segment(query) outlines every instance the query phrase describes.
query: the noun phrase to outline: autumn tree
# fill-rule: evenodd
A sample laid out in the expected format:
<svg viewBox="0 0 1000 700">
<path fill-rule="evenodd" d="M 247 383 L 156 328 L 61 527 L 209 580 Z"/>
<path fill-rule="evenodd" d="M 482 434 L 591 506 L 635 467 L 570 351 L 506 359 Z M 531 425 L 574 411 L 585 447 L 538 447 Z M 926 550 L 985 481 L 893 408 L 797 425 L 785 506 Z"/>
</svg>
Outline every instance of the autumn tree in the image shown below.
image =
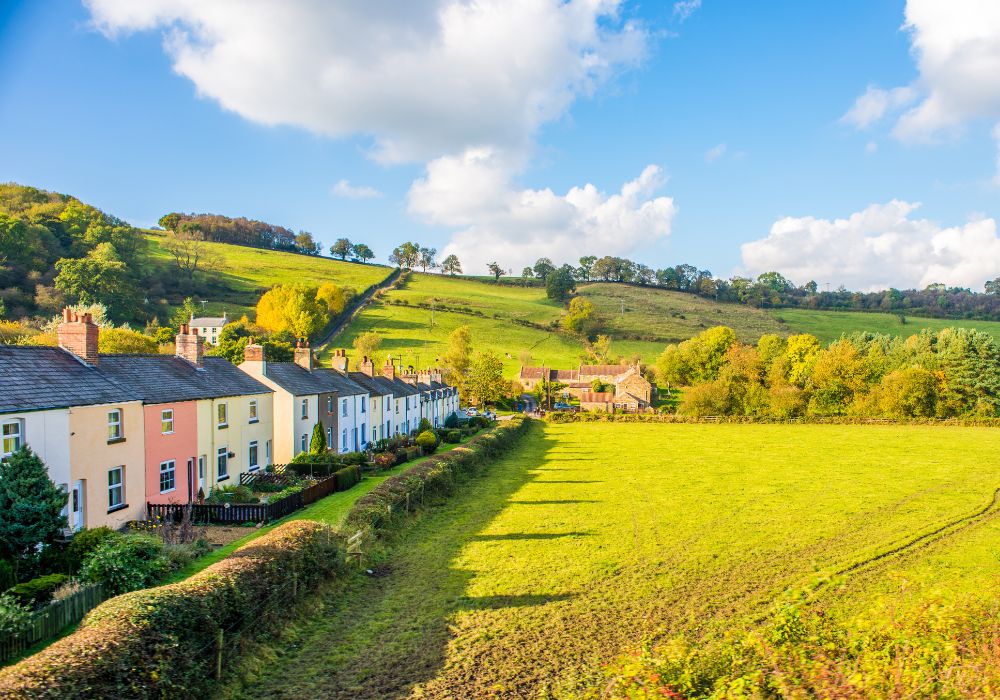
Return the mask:
<svg viewBox="0 0 1000 700">
<path fill-rule="evenodd" d="M 472 343 L 471 329 L 466 325 L 455 328 L 449 335 L 447 349 L 442 359 L 449 384 L 462 388 L 464 384 L 471 363 Z"/>
<path fill-rule="evenodd" d="M 329 310 L 316 299 L 317 290 L 300 285 L 277 285 L 262 296 L 258 303 L 256 316 L 258 325 L 271 332 L 289 332 L 296 338 L 308 338 L 322 328 L 329 318 Z"/>
<path fill-rule="evenodd" d="M 350 297 L 353 296 L 353 290 L 343 288 L 330 282 L 325 282 L 318 289 L 315 295 L 316 301 L 325 307 L 331 316 L 336 316 L 343 312 Z"/>
<path fill-rule="evenodd" d="M 503 397 L 510 387 L 503 377 L 503 366 L 501 358 L 494 352 L 487 350 L 475 354 L 470 363 L 467 384 L 468 393 L 478 404 L 485 405 L 493 404 Z"/>
<path fill-rule="evenodd" d="M 565 330 L 587 336 L 597 329 L 599 323 L 596 308 L 590 300 L 581 296 L 573 298 L 569 304 L 568 311 L 561 321 L 562 326 Z"/>
<path fill-rule="evenodd" d="M 462 274 L 462 269 L 461 264 L 458 258 L 455 254 L 450 254 L 442 261 L 441 268 L 442 272 L 449 274 L 449 275 Z"/>
<path fill-rule="evenodd" d="M 98 347 L 99 353 L 116 354 L 156 354 L 158 350 L 158 343 L 154 338 L 127 328 L 105 328 L 99 334 Z M 168 343 L 172 339 L 173 333 L 169 331 Z"/>
</svg>

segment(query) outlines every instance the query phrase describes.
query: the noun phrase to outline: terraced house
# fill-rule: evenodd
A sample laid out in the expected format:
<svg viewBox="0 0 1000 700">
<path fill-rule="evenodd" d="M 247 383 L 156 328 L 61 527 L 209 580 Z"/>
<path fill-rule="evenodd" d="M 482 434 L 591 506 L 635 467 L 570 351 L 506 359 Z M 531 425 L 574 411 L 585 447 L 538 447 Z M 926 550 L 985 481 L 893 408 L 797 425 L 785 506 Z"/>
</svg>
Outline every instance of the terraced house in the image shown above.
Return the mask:
<svg viewBox="0 0 1000 700">
<path fill-rule="evenodd" d="M 389 382 L 393 392 L 393 435 L 403 434 L 407 435 L 416 429 L 419 423 L 419 390 L 414 386 L 401 378 L 402 372 L 398 375 L 391 356 L 388 356 L 382 370 L 382 375 Z"/>
<path fill-rule="evenodd" d="M 394 394 L 395 390 L 394 383 L 385 377 L 375 374 L 373 360 L 364 356 L 359 364 L 359 371 L 347 373 L 350 379 L 367 390 L 369 394 L 369 408 L 371 424 L 370 439 L 374 442 L 388 438 L 395 434 L 394 430 L 395 406 Z"/>
</svg>

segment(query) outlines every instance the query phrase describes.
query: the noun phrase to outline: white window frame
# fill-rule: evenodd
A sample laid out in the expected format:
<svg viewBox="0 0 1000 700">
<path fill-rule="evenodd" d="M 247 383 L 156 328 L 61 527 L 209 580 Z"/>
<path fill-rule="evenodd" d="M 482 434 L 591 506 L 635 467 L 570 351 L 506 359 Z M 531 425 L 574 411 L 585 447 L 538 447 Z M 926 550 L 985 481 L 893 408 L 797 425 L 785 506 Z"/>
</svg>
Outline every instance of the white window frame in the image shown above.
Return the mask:
<svg viewBox="0 0 1000 700">
<path fill-rule="evenodd" d="M 217 449 L 216 472 L 216 481 L 223 481 L 229 479 L 228 458 L 228 447 L 221 447 Z M 224 471 L 222 468 L 224 465 Z"/>
<path fill-rule="evenodd" d="M 359 411 L 363 414 L 366 413 L 366 406 L 367 402 L 365 396 L 361 396 L 361 411 Z"/>
<path fill-rule="evenodd" d="M 308 419 L 308 399 L 301 399 L 301 419 Z"/>
<path fill-rule="evenodd" d="M 249 409 L 248 407 L 249 415 L 249 423 L 255 423 L 259 421 L 258 406 L 258 401 L 255 399 L 249 401 Z"/>
<path fill-rule="evenodd" d="M 332 449 L 333 447 L 333 430 L 332 426 L 327 426 L 326 435 L 327 443 L 329 448 Z"/>
<path fill-rule="evenodd" d="M 10 456 L 24 445 L 24 427 L 22 419 L 15 419 L 2 422 L 4 423 L 0 424 L 0 452 L 0 458 L 5 458 Z M 14 431 L 8 433 L 8 428 L 13 428 Z"/>
<path fill-rule="evenodd" d="M 108 436 L 108 442 L 121 440 L 123 436 L 123 413 L 121 408 L 108 410 L 107 416 Z"/>
<path fill-rule="evenodd" d="M 301 439 L 301 452 L 308 452 L 309 443 L 307 434 L 302 434 Z"/>
<path fill-rule="evenodd" d="M 348 404 L 347 399 L 343 399 L 342 402 L 342 417 L 347 417 L 348 415 Z"/>
<path fill-rule="evenodd" d="M 347 452 L 348 446 L 348 431 L 345 427 L 342 432 L 342 450 Z"/>
<path fill-rule="evenodd" d="M 217 414 L 216 418 L 217 422 L 217 428 L 228 428 L 228 403 L 222 402 L 217 405 Z"/>
<path fill-rule="evenodd" d="M 254 440 L 249 443 L 248 448 L 248 471 L 255 471 L 259 469 L 258 441 Z"/>
<path fill-rule="evenodd" d="M 123 465 L 108 470 L 108 513 L 125 507 L 124 498 L 124 476 L 125 470 Z M 112 480 L 117 472 L 117 481 Z"/>
<path fill-rule="evenodd" d="M 160 463 L 159 467 L 160 493 L 168 493 L 176 490 L 176 460 L 168 460 Z M 167 488 L 164 488 L 164 477 L 167 477 L 167 483 L 171 485 Z"/>
<path fill-rule="evenodd" d="M 327 411 L 330 415 L 334 413 L 334 400 L 332 396 L 327 396 Z"/>
<path fill-rule="evenodd" d="M 161 412 L 161 434 L 168 435 L 174 433 L 174 409 L 163 409 Z"/>
</svg>

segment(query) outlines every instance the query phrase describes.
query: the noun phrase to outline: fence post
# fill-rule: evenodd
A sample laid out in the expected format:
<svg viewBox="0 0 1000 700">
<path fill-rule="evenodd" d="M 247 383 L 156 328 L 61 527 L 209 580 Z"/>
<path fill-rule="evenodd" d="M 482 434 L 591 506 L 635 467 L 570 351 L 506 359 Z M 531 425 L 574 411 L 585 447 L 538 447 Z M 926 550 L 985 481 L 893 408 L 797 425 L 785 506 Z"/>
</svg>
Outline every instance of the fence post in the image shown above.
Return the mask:
<svg viewBox="0 0 1000 700">
<path fill-rule="evenodd" d="M 217 681 L 221 680 L 222 672 L 223 650 L 224 633 L 221 627 L 217 630 L 216 641 L 216 656 L 215 679 Z"/>
</svg>

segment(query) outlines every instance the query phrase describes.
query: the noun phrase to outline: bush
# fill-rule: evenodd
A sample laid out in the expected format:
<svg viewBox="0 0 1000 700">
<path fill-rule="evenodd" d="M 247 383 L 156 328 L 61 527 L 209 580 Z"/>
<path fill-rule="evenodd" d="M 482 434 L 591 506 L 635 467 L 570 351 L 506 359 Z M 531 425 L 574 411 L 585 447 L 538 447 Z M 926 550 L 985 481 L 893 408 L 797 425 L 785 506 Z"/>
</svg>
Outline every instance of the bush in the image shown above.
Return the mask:
<svg viewBox="0 0 1000 700">
<path fill-rule="evenodd" d="M 237 504 L 254 504 L 259 503 L 259 499 L 254 495 L 250 488 L 244 485 L 233 484 L 213 487 L 209 495 L 206 499 L 206 503 L 215 504 L 222 504 L 226 503 Z"/>
<path fill-rule="evenodd" d="M 67 560 L 72 572 L 77 572 L 89 554 L 108 538 L 122 537 L 122 535 L 107 527 L 99 527 L 79 531 L 73 537 L 67 549 Z"/>
<path fill-rule="evenodd" d="M 424 454 L 432 454 L 436 449 L 438 445 L 438 436 L 431 430 L 427 430 L 422 432 L 417 436 L 416 441 L 417 446 L 421 448 Z"/>
<path fill-rule="evenodd" d="M 211 547 L 205 539 L 199 539 L 194 542 L 182 544 L 166 545 L 164 549 L 164 556 L 168 569 L 172 571 L 180 570 L 189 564 L 197 558 L 206 554 L 211 551 Z"/>
<path fill-rule="evenodd" d="M 41 576 L 16 585 L 10 589 L 9 593 L 17 599 L 23 605 L 32 606 L 47 603 L 52 599 L 53 593 L 56 589 L 65 584 L 69 577 L 59 573 Z"/>
<path fill-rule="evenodd" d="M 444 436 L 444 441 L 453 444 L 461 443 L 462 433 L 460 430 L 454 429 L 446 432 Z"/>
<path fill-rule="evenodd" d="M 336 491 L 344 491 L 349 489 L 361 481 L 362 476 L 360 467 L 356 465 L 351 465 L 337 471 L 334 475 Z"/>
<path fill-rule="evenodd" d="M 356 465 L 360 466 L 365 464 L 367 461 L 367 455 L 363 452 L 354 452 L 348 453 L 339 456 L 339 460 L 342 464 L 349 465 Z"/>
<path fill-rule="evenodd" d="M 452 413 L 444 420 L 444 427 L 451 429 L 458 428 L 460 422 L 457 413 Z"/>
<path fill-rule="evenodd" d="M 422 418 L 419 423 L 417 431 L 418 434 L 431 430 L 433 427 L 430 421 L 426 418 Z"/>
<path fill-rule="evenodd" d="M 106 593 L 114 595 L 146 587 L 156 583 L 170 568 L 170 563 L 164 552 L 164 545 L 158 537 L 147 535 L 130 535 L 117 538 L 108 538 L 95 548 L 84 562 L 80 574 L 82 579 L 104 584 Z"/>
<path fill-rule="evenodd" d="M 390 452 L 385 452 L 374 455 L 373 463 L 376 468 L 382 470 L 386 470 L 390 469 L 397 464 L 397 454 Z"/>
<path fill-rule="evenodd" d="M 16 581 L 12 564 L 6 560 L 0 559 L 0 593 L 4 592 L 14 585 Z"/>
<path fill-rule="evenodd" d="M 132 592 L 107 601 L 89 613 L 75 633 L 55 642 L 37 654 L 0 671 L 0 683 L 5 699 L 16 700 L 35 698 L 163 698 L 181 694 L 194 697 L 207 695 L 214 675 L 215 659 L 214 650 L 219 630 L 223 630 L 227 664 L 248 632 L 261 632 L 273 618 L 279 620 L 294 592 L 306 593 L 343 566 L 344 555 L 340 540 L 331 527 L 308 521 L 292 521 L 256 539 L 205 570 L 179 583 Z"/>
<path fill-rule="evenodd" d="M 10 594 L 0 594 L 0 635 L 5 634 L 13 634 L 22 631 L 25 627 L 31 615 L 31 610 L 29 606 L 23 604 L 14 596 Z"/>
</svg>

